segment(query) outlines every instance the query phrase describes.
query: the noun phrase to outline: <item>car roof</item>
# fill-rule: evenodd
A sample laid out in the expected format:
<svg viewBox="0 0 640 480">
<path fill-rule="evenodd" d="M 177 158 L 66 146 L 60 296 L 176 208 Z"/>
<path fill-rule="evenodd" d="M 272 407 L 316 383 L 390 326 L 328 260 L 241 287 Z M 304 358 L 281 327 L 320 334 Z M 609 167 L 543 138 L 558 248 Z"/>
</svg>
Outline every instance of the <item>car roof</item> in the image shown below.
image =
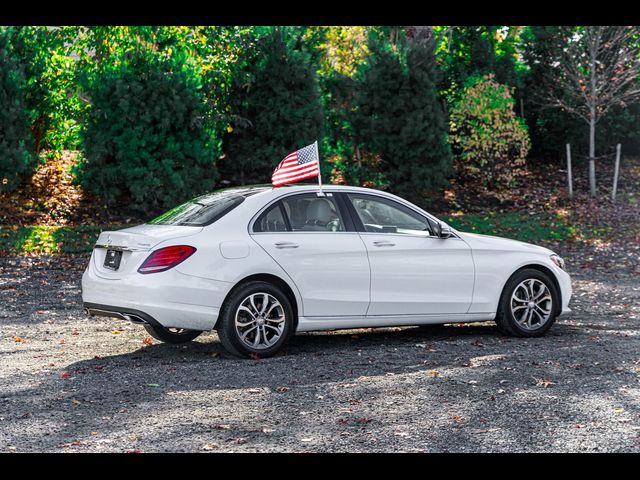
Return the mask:
<svg viewBox="0 0 640 480">
<path fill-rule="evenodd" d="M 250 194 L 270 191 L 288 193 L 292 191 L 315 191 L 319 189 L 319 185 L 316 183 L 300 183 L 293 185 L 286 185 L 279 187 L 275 187 L 270 184 L 260 184 L 230 187 L 223 189 L 229 192 L 236 191 L 240 194 Z M 365 187 L 342 185 L 327 184 L 322 186 L 322 189 L 333 190 L 361 191 L 366 192 L 375 192 L 388 193 L 378 190 Z"/>
</svg>

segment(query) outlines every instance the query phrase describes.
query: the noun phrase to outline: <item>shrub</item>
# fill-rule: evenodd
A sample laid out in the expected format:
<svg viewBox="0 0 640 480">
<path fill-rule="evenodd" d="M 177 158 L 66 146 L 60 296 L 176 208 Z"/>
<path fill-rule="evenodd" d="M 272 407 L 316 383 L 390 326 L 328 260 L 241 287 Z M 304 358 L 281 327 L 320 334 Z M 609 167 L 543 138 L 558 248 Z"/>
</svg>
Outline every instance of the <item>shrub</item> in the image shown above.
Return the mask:
<svg viewBox="0 0 640 480">
<path fill-rule="evenodd" d="M 517 179 L 524 171 L 525 160 L 530 147 L 528 131 L 525 122 L 515 115 L 511 88 L 496 82 L 492 74 L 470 79 L 459 99 L 453 104 L 450 114 L 451 131 L 450 138 L 456 157 L 455 165 L 459 175 L 470 186 L 476 186 L 499 198 L 505 190 L 515 185 Z"/>
<path fill-rule="evenodd" d="M 10 29 L 12 55 L 19 64 L 24 74 L 24 97 L 31 132 L 33 136 L 33 147 L 36 155 L 45 149 L 47 158 L 60 156 L 65 148 L 77 148 L 79 142 L 75 120 L 82 108 L 77 92 L 76 75 L 76 62 L 69 54 L 78 31 L 77 27 L 18 26 Z"/>
<path fill-rule="evenodd" d="M 238 77 L 231 93 L 230 101 L 233 120 L 224 140 L 224 159 L 220 162 L 221 177 L 235 184 L 269 183 L 272 172 L 279 162 L 290 152 L 322 139 L 323 117 L 318 86 L 314 70 L 304 55 L 286 44 L 280 31 L 276 30 L 261 39 L 257 56 L 248 60 L 246 68 Z"/>
<path fill-rule="evenodd" d="M 32 152 L 32 139 L 28 123 L 24 100 L 23 83 L 23 75 L 18 65 L 9 53 L 8 36 L 6 30 L 0 30 L 0 113 L 0 165 L 0 191 L 14 189 L 24 177 L 31 173 L 37 164 L 37 158 Z"/>
<path fill-rule="evenodd" d="M 355 136 L 363 151 L 363 157 L 371 155 L 380 157 L 379 168 L 394 192 L 419 202 L 425 195 L 446 185 L 451 168 L 451 153 L 446 139 L 447 131 L 445 118 L 436 91 L 436 67 L 433 41 L 426 39 L 414 39 L 394 45 L 373 38 L 370 47 L 372 53 L 367 66 L 363 67 L 360 86 L 357 96 L 357 109 L 353 117 Z"/>
<path fill-rule="evenodd" d="M 104 197 L 108 203 L 131 199 L 134 208 L 144 209 L 167 208 L 212 188 L 217 177 L 215 165 L 216 149 L 206 126 L 206 108 L 197 78 L 181 58 L 172 59 L 138 51 L 120 61 L 107 65 L 93 78 L 88 87 L 91 106 L 82 135 L 85 157 L 75 170 L 83 186 Z"/>
</svg>

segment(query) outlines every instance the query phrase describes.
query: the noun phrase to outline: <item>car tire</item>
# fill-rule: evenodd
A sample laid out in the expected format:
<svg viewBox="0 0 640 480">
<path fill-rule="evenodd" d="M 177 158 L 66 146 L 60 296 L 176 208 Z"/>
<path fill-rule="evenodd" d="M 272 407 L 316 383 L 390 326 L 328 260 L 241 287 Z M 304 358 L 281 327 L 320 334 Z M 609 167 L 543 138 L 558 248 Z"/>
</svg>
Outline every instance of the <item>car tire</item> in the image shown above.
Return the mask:
<svg viewBox="0 0 640 480">
<path fill-rule="evenodd" d="M 265 281 L 252 281 L 235 288 L 229 295 L 222 308 L 217 328 L 219 338 L 224 348 L 231 354 L 237 357 L 248 358 L 264 358 L 272 356 L 278 352 L 294 332 L 294 314 L 290 300 L 279 287 Z"/>
<path fill-rule="evenodd" d="M 185 343 L 193 340 L 203 332 L 199 330 L 195 330 L 172 328 L 168 328 L 160 326 L 144 325 L 145 330 L 155 339 L 166 343 L 175 344 Z"/>
<path fill-rule="evenodd" d="M 524 269 L 515 273 L 507 282 L 503 290 L 499 303 L 497 315 L 495 320 L 499 330 L 504 334 L 516 337 L 538 337 L 544 335 L 556 320 L 558 303 L 560 299 L 556 286 L 547 274 L 535 269 Z"/>
</svg>

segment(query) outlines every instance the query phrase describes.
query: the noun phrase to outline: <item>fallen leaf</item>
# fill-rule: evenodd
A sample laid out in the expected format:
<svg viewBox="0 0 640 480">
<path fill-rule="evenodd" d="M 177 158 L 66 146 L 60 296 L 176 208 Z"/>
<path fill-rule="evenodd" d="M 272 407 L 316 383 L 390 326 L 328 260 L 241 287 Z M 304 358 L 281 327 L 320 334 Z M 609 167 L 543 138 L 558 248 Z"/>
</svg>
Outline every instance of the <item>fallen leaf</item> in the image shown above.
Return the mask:
<svg viewBox="0 0 640 480">
<path fill-rule="evenodd" d="M 555 385 L 555 382 L 548 378 L 540 378 L 532 377 L 535 381 L 536 382 L 536 386 L 540 386 L 546 388 L 550 387 L 551 385 Z"/>
</svg>

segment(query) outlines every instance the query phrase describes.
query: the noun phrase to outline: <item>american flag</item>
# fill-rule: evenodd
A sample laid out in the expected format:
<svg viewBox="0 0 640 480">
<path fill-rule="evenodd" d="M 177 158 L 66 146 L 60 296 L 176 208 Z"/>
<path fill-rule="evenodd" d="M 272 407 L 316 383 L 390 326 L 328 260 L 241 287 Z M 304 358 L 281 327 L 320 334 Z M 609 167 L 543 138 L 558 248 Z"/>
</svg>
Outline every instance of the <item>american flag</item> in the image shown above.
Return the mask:
<svg viewBox="0 0 640 480">
<path fill-rule="evenodd" d="M 283 185 L 318 176 L 319 174 L 319 160 L 317 152 L 317 144 L 315 143 L 287 155 L 280 163 L 274 171 L 272 175 L 272 184 L 277 187 Z"/>
</svg>

